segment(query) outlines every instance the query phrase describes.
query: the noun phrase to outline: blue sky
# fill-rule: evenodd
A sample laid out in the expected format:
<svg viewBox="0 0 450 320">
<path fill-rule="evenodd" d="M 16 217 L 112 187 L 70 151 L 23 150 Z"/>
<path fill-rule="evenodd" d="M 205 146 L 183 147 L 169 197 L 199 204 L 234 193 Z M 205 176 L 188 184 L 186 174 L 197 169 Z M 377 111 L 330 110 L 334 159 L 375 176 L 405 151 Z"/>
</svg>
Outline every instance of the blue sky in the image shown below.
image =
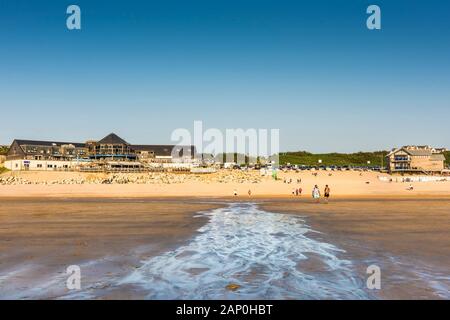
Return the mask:
<svg viewBox="0 0 450 320">
<path fill-rule="evenodd" d="M 81 141 L 100 138 L 113 131 L 131 143 L 170 144 L 170 133 L 178 127 L 193 129 L 193 120 L 203 120 L 205 128 L 280 128 L 281 150 L 308 150 L 314 152 L 376 150 L 407 144 L 427 144 L 450 147 L 450 3 L 446 1 L 401 1 L 317 0 L 313 1 L 257 0 L 216 0 L 100 1 L 96 0 L 46 1 L 0 0 L 0 107 L 1 113 L 0 144 L 8 144 L 15 138 Z M 69 31 L 66 27 L 66 7 L 71 4 L 80 5 L 82 12 L 82 31 Z M 382 30 L 371 31 L 366 28 L 366 7 L 371 4 L 380 5 L 382 14 Z"/>
</svg>

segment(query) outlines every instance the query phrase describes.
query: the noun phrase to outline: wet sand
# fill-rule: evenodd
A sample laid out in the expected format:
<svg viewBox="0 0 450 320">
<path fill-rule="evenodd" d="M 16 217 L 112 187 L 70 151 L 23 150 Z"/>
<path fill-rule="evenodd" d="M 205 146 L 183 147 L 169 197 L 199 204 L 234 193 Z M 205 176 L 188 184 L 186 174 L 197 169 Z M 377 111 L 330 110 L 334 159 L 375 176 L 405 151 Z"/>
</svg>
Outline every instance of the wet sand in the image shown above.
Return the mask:
<svg viewBox="0 0 450 320">
<path fill-rule="evenodd" d="M 367 279 L 366 268 L 373 263 L 381 268 L 381 290 L 365 290 L 382 299 L 437 299 L 450 297 L 450 201 L 446 199 L 394 199 L 332 199 L 328 204 L 322 203 L 316 204 L 309 200 L 269 200 L 260 206 L 268 211 L 301 215 L 313 229 L 322 232 L 315 235 L 316 238 L 330 242 L 346 251 L 345 256 L 355 263 L 362 279 Z"/>
<path fill-rule="evenodd" d="M 240 197 L 221 199 L 182 198 L 110 199 L 43 198 L 1 199 L 0 214 L 0 298 L 56 298 L 68 293 L 65 284 L 67 266 L 74 264 L 82 266 L 83 286 L 89 286 L 95 289 L 100 299 L 141 299 L 146 297 L 146 293 L 136 287 L 124 285 L 102 291 L 107 279 L 120 277 L 141 266 L 141 261 L 175 249 L 189 242 L 208 221 L 208 217 L 196 215 L 198 211 L 212 210 L 232 202 L 256 202 L 261 209 L 272 212 L 300 215 L 312 229 L 319 232 L 309 235 L 323 242 L 331 243 L 344 250 L 343 257 L 353 262 L 362 282 L 367 278 L 366 269 L 369 264 L 377 264 L 382 270 L 382 290 L 367 293 L 381 299 L 415 299 L 448 298 L 450 285 L 450 201 L 446 199 L 332 199 L 329 204 L 315 204 L 308 198 L 257 198 Z M 316 273 L 324 272 L 318 258 L 311 254 L 301 267 L 305 271 Z M 60 277 L 52 283 L 43 280 L 56 276 Z"/>
<path fill-rule="evenodd" d="M 0 298 L 23 298 L 34 297 L 33 289 L 45 291 L 47 284 L 40 280 L 60 274 L 62 281 L 49 289 L 45 295 L 36 295 L 41 298 L 51 298 L 67 292 L 65 288 L 66 268 L 70 265 L 95 264 L 89 268 L 82 268 L 89 273 L 83 274 L 84 284 L 101 282 L 101 278 L 127 272 L 140 264 L 140 260 L 177 247 L 195 234 L 196 230 L 208 220 L 202 217 L 193 218 L 198 211 L 208 210 L 218 207 L 213 203 L 205 203 L 162 200 L 150 200 L 78 199 L 37 199 L 29 198 L 18 201 L 13 199 L 2 199 L 0 207 Z M 135 293 L 124 289 L 120 298 L 133 298 Z"/>
</svg>

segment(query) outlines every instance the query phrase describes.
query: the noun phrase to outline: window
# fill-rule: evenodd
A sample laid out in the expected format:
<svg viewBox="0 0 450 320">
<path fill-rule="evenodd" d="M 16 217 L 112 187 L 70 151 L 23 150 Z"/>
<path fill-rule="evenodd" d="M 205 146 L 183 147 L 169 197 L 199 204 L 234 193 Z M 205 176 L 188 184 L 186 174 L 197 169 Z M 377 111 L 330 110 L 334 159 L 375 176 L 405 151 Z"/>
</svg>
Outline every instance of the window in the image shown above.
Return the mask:
<svg viewBox="0 0 450 320">
<path fill-rule="evenodd" d="M 408 161 L 408 156 L 404 155 L 397 155 L 394 157 L 395 161 Z"/>
<path fill-rule="evenodd" d="M 49 164 L 48 163 L 47 168 L 53 168 L 53 165 Z"/>
<path fill-rule="evenodd" d="M 37 168 L 42 168 L 42 164 L 37 164 Z"/>
</svg>

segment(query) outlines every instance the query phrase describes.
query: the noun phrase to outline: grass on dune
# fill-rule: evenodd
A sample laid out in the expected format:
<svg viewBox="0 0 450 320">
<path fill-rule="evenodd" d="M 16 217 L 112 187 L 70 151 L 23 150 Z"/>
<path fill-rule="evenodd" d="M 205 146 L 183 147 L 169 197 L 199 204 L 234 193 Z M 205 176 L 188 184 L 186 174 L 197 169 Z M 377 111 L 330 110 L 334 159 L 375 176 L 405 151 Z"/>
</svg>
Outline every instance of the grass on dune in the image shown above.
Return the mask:
<svg viewBox="0 0 450 320">
<path fill-rule="evenodd" d="M 342 166 L 346 165 L 351 166 L 386 166 L 386 159 L 387 151 L 364 152 L 350 153 L 351 154 L 339 153 L 313 154 L 305 151 L 300 151 L 298 152 L 290 152 L 280 153 L 280 164 L 287 164 L 287 163 L 300 165 L 315 166 L 319 165 L 319 160 L 322 160 L 321 165 L 330 166 Z M 446 165 L 450 165 L 450 151 L 446 151 L 444 155 L 446 159 Z M 367 162 L 370 161 L 370 164 Z"/>
<path fill-rule="evenodd" d="M 292 164 L 312 166 L 320 165 L 331 166 L 333 165 L 338 166 L 342 166 L 346 165 L 351 166 L 381 166 L 385 164 L 385 157 L 388 152 L 386 151 L 366 152 L 362 152 L 347 154 L 339 153 L 314 154 L 304 151 L 297 152 L 292 152 L 280 153 L 280 163 L 285 164 L 289 163 Z M 322 163 L 318 163 L 320 159 Z"/>
</svg>

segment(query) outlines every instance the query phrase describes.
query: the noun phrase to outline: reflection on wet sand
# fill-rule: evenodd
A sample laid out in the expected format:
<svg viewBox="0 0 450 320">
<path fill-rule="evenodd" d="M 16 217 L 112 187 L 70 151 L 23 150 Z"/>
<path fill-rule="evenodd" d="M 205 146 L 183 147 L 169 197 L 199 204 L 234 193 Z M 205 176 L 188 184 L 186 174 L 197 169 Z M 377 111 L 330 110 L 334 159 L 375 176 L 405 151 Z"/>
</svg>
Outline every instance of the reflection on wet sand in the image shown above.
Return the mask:
<svg viewBox="0 0 450 320">
<path fill-rule="evenodd" d="M 368 298 L 407 299 L 450 298 L 450 201 L 436 199 L 406 200 L 384 199 L 346 199 L 332 201 L 328 204 L 314 204 L 308 201 L 283 199 L 260 199 L 254 204 L 227 200 L 195 199 L 42 199 L 3 200 L 0 209 L 0 298 L 100 298 L 107 299 L 184 298 L 275 299 Z M 82 272 L 82 290 L 74 292 L 66 289 L 66 267 L 72 264 L 80 265 Z M 373 291 L 365 288 L 366 267 L 372 264 L 380 266 L 382 273 L 382 289 Z"/>
<path fill-rule="evenodd" d="M 347 258 L 352 260 L 360 277 L 367 277 L 366 270 L 368 265 L 375 264 L 381 268 L 382 280 L 381 290 L 376 290 L 372 293 L 378 298 L 387 299 L 411 299 L 450 298 L 450 199 L 419 199 L 415 200 L 390 198 L 392 199 L 344 199 L 334 200 L 327 204 L 313 204 L 307 201 L 288 201 L 268 200 L 260 206 L 266 210 L 302 215 L 314 229 L 320 230 L 321 234 L 313 235 L 319 240 L 326 240 L 345 250 Z"/>
</svg>

